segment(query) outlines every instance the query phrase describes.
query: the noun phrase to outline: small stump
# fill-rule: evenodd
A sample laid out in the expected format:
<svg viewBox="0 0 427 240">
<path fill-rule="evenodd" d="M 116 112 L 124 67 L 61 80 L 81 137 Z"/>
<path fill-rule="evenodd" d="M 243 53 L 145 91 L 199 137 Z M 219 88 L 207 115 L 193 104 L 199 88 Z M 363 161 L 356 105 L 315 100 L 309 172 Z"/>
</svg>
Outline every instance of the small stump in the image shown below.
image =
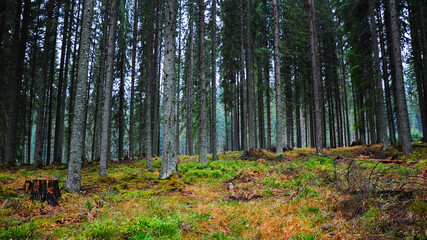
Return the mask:
<svg viewBox="0 0 427 240">
<path fill-rule="evenodd" d="M 57 206 L 58 204 L 57 200 L 61 197 L 61 195 L 58 183 L 58 179 L 54 178 L 46 177 L 42 177 L 44 178 L 37 178 L 33 180 L 26 180 L 25 183 L 25 191 L 26 193 L 30 192 L 31 196 L 31 199 L 36 200 L 38 200 L 42 202 L 47 201 L 49 205 L 53 206 Z"/>
</svg>

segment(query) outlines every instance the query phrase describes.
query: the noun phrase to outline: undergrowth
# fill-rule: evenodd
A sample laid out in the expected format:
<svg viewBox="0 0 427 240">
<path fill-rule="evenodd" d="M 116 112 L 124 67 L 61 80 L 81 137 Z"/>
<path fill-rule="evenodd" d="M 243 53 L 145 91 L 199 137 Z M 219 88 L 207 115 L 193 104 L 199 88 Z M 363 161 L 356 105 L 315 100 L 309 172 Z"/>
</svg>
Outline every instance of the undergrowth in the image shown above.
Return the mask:
<svg viewBox="0 0 427 240">
<path fill-rule="evenodd" d="M 372 236 L 379 239 L 426 239 L 427 206 L 425 190 L 427 174 L 427 150 L 421 143 L 422 147 L 414 146 L 414 156 L 405 156 L 395 149 L 384 152 L 379 151 L 380 147 L 376 145 L 370 147 L 360 146 L 325 150 L 325 155 L 317 157 L 314 149 L 289 149 L 277 158 L 274 153 L 266 150 L 258 150 L 245 154 L 238 152 L 219 153 L 217 162 L 209 160 L 207 165 L 198 164 L 197 156 L 179 156 L 178 172 L 180 176 L 164 180 L 158 180 L 161 163 L 161 158 L 153 158 L 153 171 L 144 171 L 145 159 L 123 163 L 109 163 L 108 177 L 98 177 L 98 163 L 88 162 L 82 170 L 82 191 L 77 194 L 63 193 L 58 207 L 51 207 L 46 204 L 31 200 L 22 189 L 25 180 L 40 176 L 53 176 L 59 178 L 60 188 L 65 184 L 66 169 L 62 166 L 37 169 L 27 166 L 10 169 L 4 166 L 0 168 L 0 239 L 37 239 L 41 238 L 58 239 L 293 239 L 297 240 L 316 239 L 361 239 Z"/>
</svg>

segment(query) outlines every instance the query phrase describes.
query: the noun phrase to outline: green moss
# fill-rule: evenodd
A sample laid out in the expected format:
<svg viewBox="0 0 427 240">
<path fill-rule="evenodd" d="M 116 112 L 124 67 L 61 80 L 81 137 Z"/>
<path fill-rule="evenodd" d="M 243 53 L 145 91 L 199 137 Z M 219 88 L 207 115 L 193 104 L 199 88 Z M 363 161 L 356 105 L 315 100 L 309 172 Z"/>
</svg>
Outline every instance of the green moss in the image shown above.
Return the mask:
<svg viewBox="0 0 427 240">
<path fill-rule="evenodd" d="M 32 221 L 29 222 L 21 225 L 18 225 L 4 229 L 3 228 L 0 232 L 0 239 L 36 239 L 39 234 L 37 225 Z"/>
<path fill-rule="evenodd" d="M 98 177 L 96 180 L 96 182 L 107 183 L 112 183 L 116 182 L 116 179 L 114 177 L 110 176 L 105 176 L 101 177 Z"/>
<path fill-rule="evenodd" d="M 16 191 L 10 189 L 6 190 L 0 189 L 0 197 L 6 198 L 11 197 L 16 197 L 17 195 Z"/>
<path fill-rule="evenodd" d="M 97 220 L 85 226 L 84 227 L 84 236 L 90 239 L 119 239 L 121 235 L 121 231 L 117 228 L 117 224 L 114 223 L 110 221 L 105 221 Z"/>
<path fill-rule="evenodd" d="M 161 160 L 156 160 L 152 162 L 152 167 L 155 168 L 160 168 L 161 166 Z"/>
<path fill-rule="evenodd" d="M 185 183 L 180 179 L 173 175 L 170 179 L 162 180 L 159 181 L 159 185 L 161 186 L 163 190 L 174 190 L 178 188 L 181 188 L 185 186 Z"/>
<path fill-rule="evenodd" d="M 134 221 L 130 225 L 125 231 L 125 236 L 130 239 L 182 239 L 182 231 L 180 227 L 182 223 L 182 219 L 179 214 L 174 216 L 161 217 L 157 216 L 150 217 L 146 216 L 140 216 Z"/>
</svg>

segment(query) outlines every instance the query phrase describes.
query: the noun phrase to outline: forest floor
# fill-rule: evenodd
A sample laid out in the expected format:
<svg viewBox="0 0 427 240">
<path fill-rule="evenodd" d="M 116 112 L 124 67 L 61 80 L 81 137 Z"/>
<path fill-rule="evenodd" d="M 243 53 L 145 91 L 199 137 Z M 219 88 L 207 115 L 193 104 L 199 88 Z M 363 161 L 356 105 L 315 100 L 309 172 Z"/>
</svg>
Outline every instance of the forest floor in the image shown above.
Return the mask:
<svg viewBox="0 0 427 240">
<path fill-rule="evenodd" d="M 298 149 L 288 150 L 280 157 L 266 150 L 257 150 L 244 155 L 240 152 L 220 152 L 218 161 L 211 161 L 206 165 L 200 165 L 196 156 L 179 156 L 179 171 L 181 178 L 173 177 L 167 180 L 158 180 L 161 163 L 160 157 L 153 160 L 154 171 L 144 171 L 145 159 L 109 164 L 108 177 L 98 177 L 98 163 L 85 163 L 82 172 L 82 191 L 77 194 L 67 193 L 63 188 L 59 206 L 53 207 L 30 199 L 23 189 L 25 180 L 43 176 L 52 176 L 58 178 L 60 187 L 64 185 L 67 172 L 65 165 L 53 166 L 37 169 L 30 166 L 19 166 L 12 168 L 4 166 L 0 167 L 0 239 L 245 239 L 425 239 L 427 228 L 427 144 L 414 143 L 414 155 L 406 156 L 395 149 L 380 153 L 380 145 L 347 147 L 326 151 L 322 157 L 315 155 L 314 149 Z"/>
</svg>

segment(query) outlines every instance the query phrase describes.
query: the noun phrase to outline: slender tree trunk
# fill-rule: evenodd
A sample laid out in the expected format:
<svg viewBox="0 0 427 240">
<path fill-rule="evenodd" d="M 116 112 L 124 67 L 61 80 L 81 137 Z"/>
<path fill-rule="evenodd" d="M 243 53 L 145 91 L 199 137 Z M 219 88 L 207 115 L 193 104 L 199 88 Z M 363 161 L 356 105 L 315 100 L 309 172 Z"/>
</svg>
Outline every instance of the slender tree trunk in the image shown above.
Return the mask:
<svg viewBox="0 0 427 240">
<path fill-rule="evenodd" d="M 376 92 L 378 108 L 378 125 L 379 123 L 378 130 L 379 131 L 378 138 L 379 136 L 378 142 L 383 144 L 382 150 L 387 150 L 389 147 L 387 136 L 387 129 L 385 111 L 384 96 L 382 84 L 381 75 L 379 55 L 377 37 L 377 28 L 374 9 L 375 9 L 375 4 L 374 0 L 369 0 L 369 10 L 370 14 L 371 30 L 373 42 L 373 46 L 372 46 L 374 54 L 374 70 L 376 87 L 377 91 Z"/>
<path fill-rule="evenodd" d="M 241 121 L 242 122 L 241 129 L 241 133 L 242 147 L 245 152 L 248 150 L 247 127 L 247 119 L 248 121 L 247 114 L 248 109 L 247 100 L 247 84 L 246 82 L 244 66 L 245 66 L 244 53 L 244 19 L 243 4 L 243 0 L 240 0 L 240 41 L 241 39 L 240 48 L 240 77 L 241 93 L 242 97 L 241 98 L 241 106 L 242 110 Z"/>
<path fill-rule="evenodd" d="M 72 127 L 70 161 L 68 165 L 68 173 L 65 185 L 66 189 L 71 192 L 76 192 L 80 190 L 81 182 L 81 162 L 84 155 L 83 149 L 84 139 L 83 135 L 85 122 L 86 120 L 84 112 L 86 101 L 87 93 L 89 50 L 90 52 L 90 42 L 91 26 L 94 0 L 86 0 L 85 3 L 82 21 L 82 28 L 80 46 L 79 50 L 80 54 L 78 71 L 75 107 L 74 105 L 75 114 Z"/>
<path fill-rule="evenodd" d="M 145 93 L 145 120 L 146 122 L 145 141 L 146 165 L 146 170 L 152 170 L 152 138 L 153 134 L 152 129 L 152 113 L 154 113 L 152 106 L 152 102 L 154 93 L 151 91 L 152 89 L 154 73 L 155 66 L 153 62 L 153 49 L 154 15 L 155 11 L 154 6 L 154 1 L 150 1 L 149 9 L 148 37 L 146 46 L 147 52 L 147 76 L 145 82 L 146 82 L 145 87 L 146 88 Z"/>
<path fill-rule="evenodd" d="M 134 22 L 133 27 L 132 50 L 132 63 L 131 70 L 131 88 L 130 105 L 129 128 L 129 157 L 133 159 L 134 155 L 134 132 L 133 134 L 135 122 L 134 121 L 134 107 L 135 89 L 136 61 L 137 41 L 138 29 L 138 25 L 139 15 L 138 17 L 139 9 L 139 0 L 134 0 Z"/>
<path fill-rule="evenodd" d="M 272 144 L 271 145 L 272 135 L 271 116 L 271 109 L 270 84 L 270 66 L 269 59 L 266 63 L 264 70 L 265 72 L 264 74 L 266 79 L 265 80 L 266 101 L 267 115 L 267 148 L 270 148 Z"/>
<path fill-rule="evenodd" d="M 111 7 L 110 21 L 109 25 L 107 58 L 106 63 L 106 74 L 105 87 L 103 107 L 102 122 L 101 148 L 100 161 L 99 176 L 107 176 L 107 169 L 108 153 L 110 150 L 108 146 L 110 136 L 109 131 L 110 127 L 111 109 L 111 100 L 112 88 L 114 77 L 114 63 L 115 41 L 117 25 L 118 13 L 118 8 L 120 0 L 112 0 Z"/>
<path fill-rule="evenodd" d="M 176 150 L 177 154 L 180 154 L 180 107 L 181 83 L 181 30 L 182 22 L 181 5 L 181 0 L 178 1 L 179 4 L 178 9 L 179 20 L 178 41 L 178 53 L 177 74 L 177 84 L 176 82 L 177 89 L 176 114 Z"/>
<path fill-rule="evenodd" d="M 276 100 L 276 155 L 279 155 L 283 153 L 283 146 L 282 119 L 282 111 L 281 81 L 280 72 L 279 43 L 280 45 L 279 38 L 279 30 L 278 15 L 278 11 L 277 0 L 273 0 L 273 7 L 274 29 L 274 60 L 275 78 Z"/>
<path fill-rule="evenodd" d="M 426 30 L 427 32 L 427 28 L 426 26 L 427 22 L 424 10 L 425 10 L 425 1 L 421 0 L 417 0 L 419 13 L 418 14 L 418 25 L 420 29 L 420 34 L 421 42 L 423 57 L 423 79 L 422 83 L 424 90 L 424 102 L 427 103 L 427 35 Z M 423 141 L 427 143 L 427 132 L 423 132 Z M 425 107 L 425 114 L 427 117 L 427 107 Z"/>
<path fill-rule="evenodd" d="M 51 146 L 52 130 L 52 126 L 53 118 L 52 120 L 53 110 L 53 91 L 55 64 L 55 56 L 56 52 L 54 48 L 52 52 L 51 50 L 51 55 L 49 75 L 49 95 L 48 104 L 47 111 L 48 109 L 47 128 L 47 144 L 46 153 L 47 151 L 46 158 L 46 165 L 52 164 L 51 163 Z M 54 39 L 53 44 L 56 44 L 57 28 L 58 27 L 54 26 Z M 56 16 L 55 19 L 59 18 Z M 57 13 L 54 14 L 57 15 L 59 14 Z"/>
<path fill-rule="evenodd" d="M 151 105 L 153 109 L 152 120 L 152 151 L 155 155 L 159 156 L 160 129 L 160 94 L 159 96 L 160 91 L 159 86 L 160 88 L 160 67 L 161 61 L 158 59 L 161 59 L 161 50 L 160 46 L 161 42 L 161 30 L 162 32 L 161 23 L 162 7 L 161 0 L 157 0 L 157 11 L 155 15 L 156 19 L 155 41 L 154 44 L 153 77 L 154 82 L 152 86 L 152 92 L 153 92 Z"/>
<path fill-rule="evenodd" d="M 414 64 L 414 70 L 417 84 L 417 88 L 419 103 L 421 119 L 423 135 L 423 141 L 426 142 L 427 136 L 427 108 L 424 96 L 426 90 L 423 86 L 423 75 L 422 70 L 423 70 L 421 54 L 420 38 L 419 33 L 416 16 L 416 11 L 411 3 L 411 6 L 409 16 L 411 32 L 411 40 L 412 52 Z"/>
<path fill-rule="evenodd" d="M 390 143 L 393 145 L 397 144 L 396 143 L 395 130 L 395 126 L 393 116 L 392 103 L 390 91 L 389 81 L 389 77 L 387 65 L 387 53 L 385 49 L 385 43 L 384 45 L 385 40 L 384 38 L 382 28 L 383 30 L 383 25 L 381 17 L 381 14 L 378 15 L 379 19 L 379 31 L 381 55 L 382 65 L 383 79 L 384 83 L 384 87 L 386 102 L 387 117 L 389 133 L 390 135 Z M 379 9 L 376 10 L 379 11 Z"/>
<path fill-rule="evenodd" d="M 21 0 L 17 6 L 17 16 L 15 26 L 14 40 L 16 40 L 13 44 L 13 60 L 11 68 L 11 72 L 12 76 L 10 77 L 9 94 L 8 119 L 6 155 L 6 160 L 11 165 L 16 165 L 16 143 L 18 120 L 19 102 L 18 97 L 20 93 L 22 83 L 24 60 L 26 47 L 28 36 L 28 30 L 31 4 L 29 0 L 24 0 L 24 6 L 22 24 L 20 20 L 20 16 L 22 9 L 22 0 Z"/>
<path fill-rule="evenodd" d="M 390 46 L 392 50 L 391 58 L 392 56 L 391 62 L 394 66 L 396 78 L 394 82 L 396 91 L 395 92 L 395 98 L 397 118 L 398 119 L 397 123 L 399 131 L 399 139 L 401 140 L 405 154 L 412 154 L 412 150 L 410 130 L 409 120 L 404 87 L 403 74 L 402 59 L 400 49 L 400 37 L 398 21 L 398 16 L 396 10 L 396 0 L 390 0 L 386 10 L 390 15 L 391 41 Z"/>
<path fill-rule="evenodd" d="M 49 53 L 51 49 L 53 34 L 52 22 L 55 0 L 49 0 L 47 12 L 45 40 L 44 42 L 43 61 L 41 78 L 38 95 L 39 96 L 37 112 L 36 123 L 36 130 L 34 154 L 34 165 L 38 166 L 42 163 L 43 141 L 43 135 L 45 108 L 46 88 L 48 76 L 49 58 L 50 57 Z"/>
<path fill-rule="evenodd" d="M 211 140 L 210 140 L 212 156 L 212 160 L 217 160 L 217 141 L 216 118 L 216 112 L 217 108 L 216 103 L 217 99 L 216 98 L 217 93 L 216 86 L 216 28 L 216 0 L 212 0 L 212 30 L 211 34 L 212 42 L 212 53 L 211 60 L 212 64 L 211 83 L 211 100 L 212 98 L 211 107 Z"/>
<path fill-rule="evenodd" d="M 193 80 L 193 31 L 192 12 L 192 8 L 190 5 L 189 33 L 188 38 L 187 66 L 186 87 L 186 155 L 193 155 L 193 132 L 192 134 L 193 128 L 193 89 L 194 85 Z"/>
<path fill-rule="evenodd" d="M 176 48 L 175 42 L 176 32 L 176 21 L 177 9 L 175 0 L 166 0 L 165 19 L 165 38 L 164 61 L 164 76 L 163 89 L 164 93 L 163 98 L 163 129 L 162 166 L 159 178 L 164 179 L 177 172 L 177 166 L 178 162 L 175 143 L 176 125 L 176 115 L 175 111 L 176 109 L 175 103 L 176 105 L 175 80 L 175 64 L 176 58 L 175 54 Z"/>
<path fill-rule="evenodd" d="M 225 109 L 227 109 L 227 105 L 229 104 L 225 103 L 224 105 L 225 111 L 224 109 L 225 126 L 225 147 L 224 151 L 226 151 L 226 152 L 230 150 L 229 147 L 229 124 L 228 111 Z"/>
<path fill-rule="evenodd" d="M 71 126 L 73 125 L 74 109 L 75 92 L 76 86 L 76 70 L 78 66 L 79 56 L 77 48 L 80 37 L 80 32 L 81 22 L 80 17 L 81 9 L 80 4 L 81 6 L 81 1 L 78 2 L 77 9 L 76 27 L 75 34 L 75 39 L 73 49 L 73 63 L 70 75 L 71 77 L 69 92 L 70 97 L 69 98 L 69 118 L 67 142 L 67 161 L 68 163 L 70 159 L 71 137 Z"/>
<path fill-rule="evenodd" d="M 65 2 L 64 12 L 65 10 L 64 22 L 64 26 L 62 36 L 63 36 L 62 41 L 60 61 L 60 66 L 58 80 L 57 103 L 56 110 L 55 127 L 54 146 L 53 163 L 60 163 L 62 159 L 62 154 L 64 123 L 64 113 L 63 109 L 66 107 L 62 103 L 65 96 L 67 84 L 65 80 L 67 79 L 66 76 L 68 73 L 64 71 L 65 66 L 66 62 L 66 56 L 69 56 L 67 50 L 70 40 L 68 36 L 70 32 L 69 26 L 69 17 L 71 9 L 70 10 L 71 5 L 69 0 Z"/>
<path fill-rule="evenodd" d="M 198 26 L 199 34 L 199 62 L 200 68 L 199 67 L 200 90 L 200 94 L 199 105 L 200 109 L 199 116 L 199 163 L 203 164 L 207 164 L 207 126 L 206 111 L 207 113 L 206 106 L 206 90 L 205 67 L 205 26 L 204 19 L 205 5 L 204 0 L 199 0 L 199 28 Z"/>
<path fill-rule="evenodd" d="M 264 84 L 263 80 L 264 80 L 262 68 L 260 67 L 258 69 L 258 84 L 257 88 L 258 108 L 258 116 L 259 136 L 259 147 L 263 149 L 265 149 L 266 148 L 265 143 L 265 131 L 264 110 L 264 97 L 263 95 L 265 82 Z M 259 60 L 258 62 L 258 66 L 263 66 Z"/>
<path fill-rule="evenodd" d="M 231 90 L 233 98 L 232 99 L 232 109 L 233 129 L 233 139 L 232 150 L 234 151 L 238 151 L 239 149 L 239 124 L 238 103 L 238 93 L 236 83 L 237 85 L 236 73 L 235 75 L 234 70 L 233 69 L 230 75 L 232 79 L 231 82 Z"/>
<path fill-rule="evenodd" d="M 246 69 L 247 79 L 248 109 L 247 107 L 248 113 L 248 122 L 249 144 L 249 150 L 256 149 L 256 131 L 255 116 L 256 118 L 255 109 L 256 109 L 255 105 L 254 76 L 253 69 L 254 67 L 252 49 L 253 45 L 252 41 L 251 20 L 251 11 L 250 0 L 246 0 L 246 59 Z"/>
<path fill-rule="evenodd" d="M 318 42 L 317 40 L 315 12 L 314 0 L 308 0 L 309 10 L 310 37 L 311 49 L 312 76 L 313 78 L 314 101 L 315 109 L 314 108 L 315 115 L 315 119 L 316 137 L 315 135 L 316 143 L 316 154 L 323 154 L 322 145 L 322 125 L 321 118 L 319 86 L 321 80 L 320 77 L 320 71 L 318 59 Z"/>
<path fill-rule="evenodd" d="M 125 101 L 124 97 L 125 91 L 125 69 L 124 63 L 126 56 L 126 51 L 125 49 L 121 49 L 120 60 L 122 66 L 120 68 L 120 77 L 119 98 L 119 124 L 118 128 L 119 128 L 118 149 L 118 156 L 119 160 L 123 158 L 124 156 L 124 145 L 125 123 L 124 118 L 125 112 Z"/>
<path fill-rule="evenodd" d="M 296 143 L 297 148 L 302 148 L 301 126 L 301 117 L 300 108 L 301 110 L 300 103 L 300 91 L 299 74 L 296 73 L 295 78 L 295 107 L 296 127 L 296 139 L 297 145 Z"/>
</svg>

